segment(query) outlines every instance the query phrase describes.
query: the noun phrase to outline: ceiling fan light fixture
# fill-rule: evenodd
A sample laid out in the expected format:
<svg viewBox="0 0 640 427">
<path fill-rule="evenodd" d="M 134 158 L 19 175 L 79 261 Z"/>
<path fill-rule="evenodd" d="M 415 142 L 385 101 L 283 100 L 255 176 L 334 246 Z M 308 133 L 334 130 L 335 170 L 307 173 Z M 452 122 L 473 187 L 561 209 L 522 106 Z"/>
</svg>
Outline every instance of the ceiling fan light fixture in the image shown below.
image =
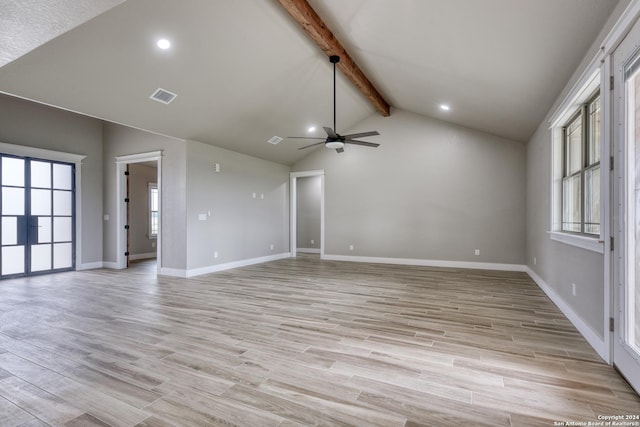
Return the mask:
<svg viewBox="0 0 640 427">
<path fill-rule="evenodd" d="M 344 142 L 340 141 L 329 141 L 325 143 L 325 147 L 331 149 L 339 149 L 344 147 Z"/>
</svg>

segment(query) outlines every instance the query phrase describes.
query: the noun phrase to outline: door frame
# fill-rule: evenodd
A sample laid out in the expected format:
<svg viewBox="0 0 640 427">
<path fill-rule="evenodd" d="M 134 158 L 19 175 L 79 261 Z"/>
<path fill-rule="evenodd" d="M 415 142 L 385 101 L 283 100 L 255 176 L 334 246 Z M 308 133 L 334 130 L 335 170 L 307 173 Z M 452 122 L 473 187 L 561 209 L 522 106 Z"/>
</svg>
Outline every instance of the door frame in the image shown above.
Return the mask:
<svg viewBox="0 0 640 427">
<path fill-rule="evenodd" d="M 163 265 L 162 258 L 162 233 L 163 229 L 162 224 L 162 184 L 161 180 L 162 174 L 162 150 L 131 155 L 116 156 L 116 165 L 117 169 L 116 174 L 116 208 L 117 216 L 116 225 L 117 229 L 116 258 L 116 269 L 127 269 L 127 258 L 125 255 L 127 233 L 125 229 L 126 222 L 126 207 L 125 198 L 127 193 L 125 172 L 129 164 L 153 161 L 157 161 L 157 184 L 159 201 L 158 222 L 158 233 L 156 242 L 157 258 L 157 274 L 160 274 Z"/>
<path fill-rule="evenodd" d="M 610 68 L 615 84 L 612 94 L 612 155 L 614 160 L 612 176 L 612 202 L 611 207 L 612 217 L 611 230 L 615 245 L 611 254 L 611 273 L 612 281 L 611 292 L 612 324 L 614 330 L 611 336 L 612 363 L 627 380 L 632 387 L 640 394 L 640 353 L 629 347 L 626 342 L 628 328 L 626 314 L 626 301 L 628 281 L 628 259 L 631 254 L 629 238 L 630 227 L 635 227 L 628 215 L 631 201 L 629 184 L 636 181 L 629 176 L 632 171 L 636 170 L 634 153 L 630 152 L 629 133 L 628 125 L 630 118 L 627 88 L 627 70 L 640 60 L 640 33 L 638 29 L 640 22 L 634 22 L 619 45 L 611 53 Z M 634 141 L 639 137 L 634 135 Z"/>
<path fill-rule="evenodd" d="M 21 157 L 26 157 L 48 161 L 69 163 L 75 165 L 75 201 L 74 205 L 75 213 L 75 240 L 74 244 L 75 258 L 75 270 L 81 270 L 90 269 L 102 266 L 102 262 L 94 263 L 83 263 L 82 239 L 82 161 L 88 156 L 65 152 L 0 142 L 0 153 Z"/>
<path fill-rule="evenodd" d="M 321 259 L 324 258 L 324 246 L 325 202 L 325 174 L 324 170 L 309 170 L 311 171 L 291 172 L 290 176 L 290 256 L 294 258 L 297 254 L 297 179 L 299 178 L 319 176 L 321 184 L 320 197 L 320 228 L 320 255 Z"/>
</svg>

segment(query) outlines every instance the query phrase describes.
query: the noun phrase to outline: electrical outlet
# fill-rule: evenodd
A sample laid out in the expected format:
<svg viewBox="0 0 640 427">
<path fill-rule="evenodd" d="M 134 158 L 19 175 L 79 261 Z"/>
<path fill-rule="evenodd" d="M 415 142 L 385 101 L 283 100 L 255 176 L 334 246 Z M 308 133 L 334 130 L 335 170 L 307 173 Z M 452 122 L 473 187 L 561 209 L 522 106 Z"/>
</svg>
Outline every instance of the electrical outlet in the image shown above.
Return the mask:
<svg viewBox="0 0 640 427">
<path fill-rule="evenodd" d="M 271 244 L 270 246 L 270 250 L 274 250 L 274 244 Z"/>
<path fill-rule="evenodd" d="M 573 296 L 576 296 L 576 284 L 574 283 L 572 283 L 572 292 Z"/>
<path fill-rule="evenodd" d="M 535 257 L 534 256 L 533 261 L 534 265 L 537 265 L 537 258 Z"/>
<path fill-rule="evenodd" d="M 310 242 L 312 244 L 314 244 L 315 242 L 312 238 Z"/>
<path fill-rule="evenodd" d="M 352 251 L 354 250 L 354 245 L 349 245 L 349 250 Z"/>
<path fill-rule="evenodd" d="M 217 259 L 219 255 L 217 251 L 214 251 L 214 259 Z"/>
<path fill-rule="evenodd" d="M 480 251 L 479 249 L 475 249 L 475 255 L 478 256 L 480 255 Z"/>
</svg>

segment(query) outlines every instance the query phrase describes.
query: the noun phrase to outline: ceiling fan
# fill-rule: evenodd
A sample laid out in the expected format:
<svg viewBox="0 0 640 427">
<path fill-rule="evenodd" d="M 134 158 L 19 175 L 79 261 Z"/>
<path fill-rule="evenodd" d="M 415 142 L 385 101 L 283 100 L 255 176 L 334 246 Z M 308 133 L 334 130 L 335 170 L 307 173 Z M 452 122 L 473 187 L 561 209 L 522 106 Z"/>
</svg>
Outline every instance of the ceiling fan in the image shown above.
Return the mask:
<svg viewBox="0 0 640 427">
<path fill-rule="evenodd" d="M 380 144 L 357 140 L 357 138 L 379 135 L 378 131 L 373 131 L 357 133 L 345 135 L 340 135 L 335 131 L 336 127 L 336 64 L 340 61 L 340 57 L 336 55 L 331 55 L 329 59 L 333 66 L 333 128 L 327 127 L 323 127 L 323 128 L 327 134 L 327 138 L 301 137 L 287 137 L 294 139 L 300 139 L 323 140 L 300 148 L 298 149 L 301 150 L 323 144 L 330 149 L 334 149 L 339 153 L 343 153 L 345 144 L 351 144 L 377 148 Z"/>
</svg>

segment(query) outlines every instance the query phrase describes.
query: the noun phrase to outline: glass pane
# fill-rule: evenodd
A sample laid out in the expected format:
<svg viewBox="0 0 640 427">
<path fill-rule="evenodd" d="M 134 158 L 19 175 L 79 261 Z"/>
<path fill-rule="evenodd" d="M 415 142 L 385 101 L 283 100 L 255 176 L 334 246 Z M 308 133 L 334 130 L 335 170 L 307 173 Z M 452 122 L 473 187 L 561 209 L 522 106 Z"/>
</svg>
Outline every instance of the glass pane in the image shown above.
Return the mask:
<svg viewBox="0 0 640 427">
<path fill-rule="evenodd" d="M 54 242 L 67 242 L 72 240 L 72 219 L 69 217 L 55 217 L 54 220 Z"/>
<path fill-rule="evenodd" d="M 30 162 L 31 174 L 31 187 L 46 188 L 51 188 L 51 164 L 47 162 L 32 161 Z"/>
<path fill-rule="evenodd" d="M 24 215 L 24 207 L 25 203 L 24 198 L 24 189 L 22 188 L 2 187 L 2 215 Z"/>
<path fill-rule="evenodd" d="M 2 248 L 2 275 L 19 274 L 24 272 L 24 267 L 25 263 L 24 258 L 24 246 L 8 246 Z"/>
<path fill-rule="evenodd" d="M 565 176 L 569 176 L 582 169 L 582 116 L 578 116 L 574 121 L 570 123 L 566 131 L 566 147 L 565 145 L 566 171 Z"/>
<path fill-rule="evenodd" d="M 54 191 L 54 215 L 65 215 L 72 216 L 72 193 L 69 191 Z"/>
<path fill-rule="evenodd" d="M 579 175 L 563 179 L 563 200 L 562 227 L 563 231 L 581 232 L 581 196 L 580 175 Z"/>
<path fill-rule="evenodd" d="M 67 268 L 72 268 L 72 243 L 60 243 L 58 244 L 54 244 L 54 269 Z"/>
<path fill-rule="evenodd" d="M 630 241 L 629 250 L 627 255 L 628 275 L 629 279 L 627 280 L 624 306 L 625 306 L 624 320 L 627 326 L 627 334 L 625 338 L 628 344 L 640 355 L 640 145 L 637 141 L 640 133 L 640 90 L 640 73 L 635 73 L 634 84 L 629 87 L 634 87 L 634 92 L 629 94 L 632 104 L 631 109 L 634 113 L 634 120 L 629 123 L 636 137 L 630 139 L 630 152 L 634 152 L 634 162 L 629 169 L 633 178 L 629 180 L 628 197 L 630 201 L 628 211 L 629 217 L 627 223 L 628 230 L 627 235 Z"/>
<path fill-rule="evenodd" d="M 42 216 L 51 215 L 51 190 L 31 189 L 31 215 L 36 216 Z"/>
<path fill-rule="evenodd" d="M 150 223 L 150 232 L 152 236 L 156 236 L 158 232 L 158 212 L 151 212 Z"/>
<path fill-rule="evenodd" d="M 156 188 L 151 188 L 150 191 L 150 210 L 153 211 L 158 211 L 158 189 Z"/>
<path fill-rule="evenodd" d="M 589 144 L 588 165 L 592 165 L 600 161 L 600 98 L 598 97 L 589 105 L 590 125 Z"/>
<path fill-rule="evenodd" d="M 24 187 L 24 159 L 20 159 L 8 157 L 2 157 L 2 185 L 9 186 L 17 186 Z"/>
<path fill-rule="evenodd" d="M 39 217 L 37 224 L 38 226 L 37 243 L 50 243 L 52 234 L 51 223 L 51 217 Z"/>
<path fill-rule="evenodd" d="M 18 233 L 17 232 L 17 217 L 2 217 L 2 245 L 13 245 L 17 244 Z"/>
<path fill-rule="evenodd" d="M 585 171 L 585 233 L 600 235 L 600 167 L 598 166 Z"/>
<path fill-rule="evenodd" d="M 629 281 L 627 293 L 627 320 L 629 323 L 629 335 L 627 338 L 629 345 L 635 348 L 638 353 L 640 353 L 640 259 L 640 186 L 638 184 L 634 190 L 635 209 L 634 213 L 635 217 L 633 221 L 633 234 L 631 237 L 636 244 L 631 249 L 631 254 L 627 256 L 632 264 L 630 276 L 634 279 Z M 636 157 L 636 178 L 640 173 L 640 158 Z M 640 144 L 636 148 L 636 153 L 640 152 Z"/>
<path fill-rule="evenodd" d="M 54 188 L 59 189 L 72 190 L 72 165 L 57 164 L 53 164 L 53 180 Z"/>
<path fill-rule="evenodd" d="M 31 245 L 31 271 L 33 272 L 51 270 L 51 244 L 47 244 L 43 245 Z"/>
</svg>

